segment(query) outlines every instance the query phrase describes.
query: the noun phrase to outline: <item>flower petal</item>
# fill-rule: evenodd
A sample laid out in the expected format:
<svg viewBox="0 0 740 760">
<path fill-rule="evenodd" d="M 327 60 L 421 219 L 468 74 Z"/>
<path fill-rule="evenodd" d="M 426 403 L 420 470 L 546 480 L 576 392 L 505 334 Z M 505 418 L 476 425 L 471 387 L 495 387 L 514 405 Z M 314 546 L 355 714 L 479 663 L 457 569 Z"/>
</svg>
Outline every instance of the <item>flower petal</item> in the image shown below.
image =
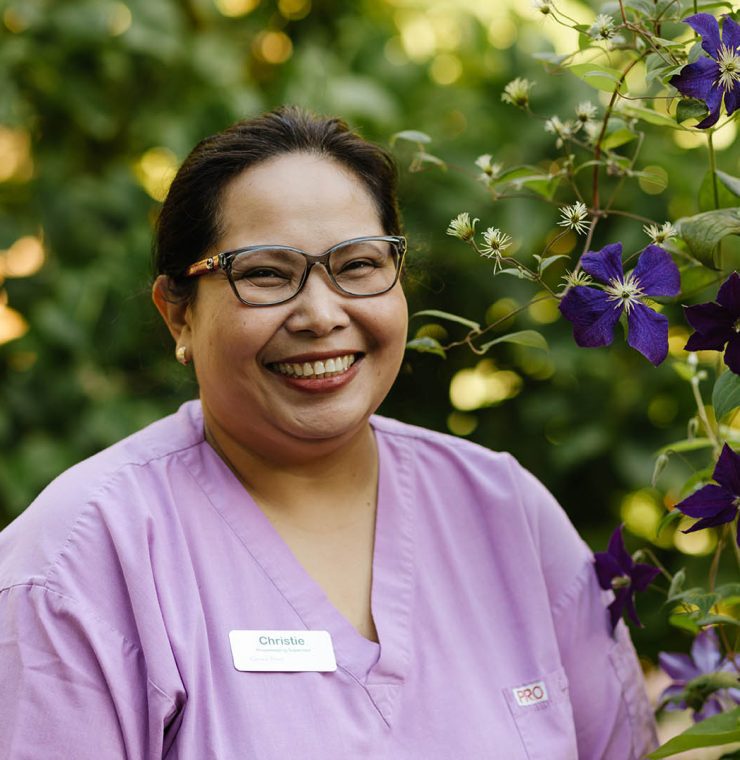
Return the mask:
<svg viewBox="0 0 740 760">
<path fill-rule="evenodd" d="M 736 82 L 730 90 L 726 91 L 724 101 L 728 116 L 732 115 L 737 110 L 740 105 L 740 83 Z"/>
<path fill-rule="evenodd" d="M 714 485 L 706 485 L 682 501 L 674 507 L 684 514 L 692 517 L 701 518 L 711 517 L 732 505 L 734 494 L 722 486 Z"/>
<path fill-rule="evenodd" d="M 623 532 L 623 526 L 619 525 L 613 532 L 610 537 L 607 548 L 608 552 L 617 562 L 623 571 L 630 571 L 634 564 L 631 557 L 624 546 Z"/>
<path fill-rule="evenodd" d="M 714 715 L 721 714 L 724 710 L 722 704 L 716 697 L 710 697 L 705 702 L 701 709 L 694 712 L 692 719 L 697 723 L 702 721 Z"/>
<path fill-rule="evenodd" d="M 602 291 L 587 287 L 577 286 L 570 289 L 560 303 L 559 308 L 562 314 L 573 323 L 574 338 L 577 344 L 582 347 L 595 347 L 609 345 L 613 339 L 613 329 L 618 320 L 622 310 L 621 304 L 615 306 Z"/>
<path fill-rule="evenodd" d="M 733 334 L 728 342 L 727 348 L 724 355 L 724 362 L 729 369 L 734 373 L 740 375 L 740 335 Z"/>
<path fill-rule="evenodd" d="M 719 289 L 717 296 L 716 301 L 729 312 L 728 318 L 732 321 L 740 316 L 740 276 L 736 270 L 725 281 Z"/>
<path fill-rule="evenodd" d="M 626 587 L 615 592 L 615 599 L 608 607 L 610 615 L 610 621 L 613 632 L 620 620 L 626 603 L 630 596 L 630 592 Z"/>
<path fill-rule="evenodd" d="M 658 659 L 661 668 L 675 681 L 682 681 L 686 682 L 691 680 L 700 674 L 692 659 L 687 654 L 671 652 L 659 652 Z"/>
<path fill-rule="evenodd" d="M 723 94 L 723 89 L 718 86 L 713 86 L 709 91 L 704 99 L 709 111 L 709 115 L 695 126 L 697 128 L 704 129 L 714 125 L 718 121 L 720 113 Z"/>
<path fill-rule="evenodd" d="M 702 47 L 712 58 L 717 58 L 720 45 L 720 33 L 718 20 L 713 15 L 705 13 L 699 13 L 683 19 L 683 22 L 691 26 L 696 32 L 702 36 Z"/>
<path fill-rule="evenodd" d="M 718 80 L 720 71 L 717 62 L 712 59 L 701 58 L 693 63 L 686 65 L 678 75 L 673 76 L 670 80 L 670 84 L 682 94 L 686 96 L 706 101 L 714 84 Z"/>
<path fill-rule="evenodd" d="M 684 307 L 684 315 L 687 321 L 697 332 L 690 337 L 686 345 L 686 350 L 692 351 L 701 350 L 720 350 L 727 341 L 731 333 L 733 320 L 727 309 L 716 303 L 711 302 Z"/>
<path fill-rule="evenodd" d="M 718 669 L 722 660 L 722 656 L 719 650 L 719 645 L 716 633 L 713 629 L 707 628 L 699 633 L 695 638 L 691 648 L 691 656 L 700 673 L 711 673 Z"/>
<path fill-rule="evenodd" d="M 582 267 L 585 272 L 601 282 L 608 283 L 613 280 L 623 281 L 624 277 L 623 267 L 621 259 L 622 249 L 622 243 L 615 243 L 607 245 L 598 252 L 590 251 L 583 255 L 580 261 Z"/>
<path fill-rule="evenodd" d="M 629 590 L 627 590 L 624 605 L 628 616 L 636 626 L 643 627 L 643 625 L 638 617 L 634 601 L 633 593 Z"/>
<path fill-rule="evenodd" d="M 606 590 L 611 589 L 611 583 L 612 579 L 623 574 L 623 571 L 616 559 L 612 555 L 607 552 L 598 552 L 594 554 L 594 568 L 601 588 Z"/>
<path fill-rule="evenodd" d="M 629 332 L 627 341 L 630 346 L 641 353 L 656 366 L 666 358 L 668 351 L 668 319 L 663 315 L 657 313 L 641 303 L 635 303 L 628 317 Z"/>
<path fill-rule="evenodd" d="M 716 527 L 732 521 L 735 517 L 737 513 L 737 507 L 731 506 L 713 515 L 699 520 L 689 528 L 681 531 L 686 534 L 712 527 Z"/>
<path fill-rule="evenodd" d="M 725 442 L 712 476 L 714 480 L 735 496 L 740 496 L 740 454 L 738 454 Z"/>
<path fill-rule="evenodd" d="M 631 575 L 633 582 L 633 588 L 637 591 L 644 591 L 660 573 L 659 569 L 653 566 L 646 564 L 636 564 L 631 573 Z"/>
<path fill-rule="evenodd" d="M 736 50 L 740 48 L 740 26 L 732 19 L 730 15 L 725 15 L 723 18 L 722 35 L 722 42 L 730 49 L 734 49 Z"/>
<path fill-rule="evenodd" d="M 676 296 L 680 291 L 680 276 L 678 268 L 669 254 L 657 245 L 651 244 L 646 247 L 642 253 L 634 270 L 633 275 L 639 282 L 641 290 L 648 296 Z"/>
</svg>

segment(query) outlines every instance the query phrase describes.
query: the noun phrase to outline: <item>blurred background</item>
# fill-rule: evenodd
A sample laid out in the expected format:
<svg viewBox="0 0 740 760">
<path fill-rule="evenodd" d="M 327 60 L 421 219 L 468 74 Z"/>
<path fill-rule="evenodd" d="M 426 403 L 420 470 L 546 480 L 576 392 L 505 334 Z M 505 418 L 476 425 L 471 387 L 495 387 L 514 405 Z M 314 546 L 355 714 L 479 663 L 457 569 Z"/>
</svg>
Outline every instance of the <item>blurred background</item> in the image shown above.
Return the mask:
<svg viewBox="0 0 740 760">
<path fill-rule="evenodd" d="M 515 198 L 494 203 L 473 161 L 485 152 L 506 166 L 526 162 L 548 168 L 559 153 L 542 123 L 500 102 L 502 87 L 517 75 L 537 81 L 530 98 L 537 114 L 571 119 L 574 105 L 594 94 L 571 75 L 552 75 L 532 54 L 576 49 L 577 36 L 534 11 L 527 0 L 1 0 L 0 5 L 0 527 L 15 518 L 60 471 L 176 408 L 197 393 L 190 371 L 176 364 L 170 339 L 149 301 L 152 224 L 174 171 L 197 141 L 235 121 L 288 102 L 344 118 L 365 136 L 388 146 L 400 130 L 422 130 L 433 140 L 425 149 L 447 163 L 410 171 L 415 145 L 399 140 L 393 148 L 401 167 L 401 199 L 411 251 L 407 287 L 411 310 L 448 309 L 485 325 L 535 296 L 530 285 L 514 278 L 493 277 L 491 264 L 445 233 L 449 220 L 463 210 L 514 237 L 513 253 L 526 261 L 559 231 L 557 204 Z M 689 563 L 689 583 L 698 582 L 717 539 L 708 530 L 686 536 L 672 527 L 656 538 L 656 527 L 690 470 L 707 466 L 701 453 L 674 460 L 653 489 L 650 484 L 657 449 L 686 435 L 686 422 L 696 411 L 689 386 L 671 366 L 686 359 L 681 349 L 689 332 L 678 306 L 669 305 L 671 358 L 656 370 L 618 335 L 611 349 L 579 350 L 552 300 L 525 309 L 498 331 L 538 328 L 550 343 L 550 352 L 504 344 L 482 359 L 459 347 L 447 358 L 410 352 L 396 387 L 381 412 L 511 452 L 553 491 L 593 549 L 603 549 L 614 526 L 624 520 L 630 550 L 646 542 L 671 569 Z M 697 192 L 707 167 L 704 141 L 689 134 L 654 129 L 643 146 L 639 168 L 654 167 L 653 178 L 626 186 L 621 206 L 659 222 L 698 212 Z M 667 624 L 660 594 L 650 591 L 637 602 L 647 627 L 634 635 L 647 659 L 661 649 L 686 649 L 688 639 Z M 627 252 L 639 251 L 647 241 L 637 221 L 613 218 L 599 226 L 593 248 L 621 239 Z M 738 176 L 740 165 L 733 124 L 714 137 L 721 169 Z M 417 316 L 411 320 L 411 335 L 451 340 L 464 334 L 457 325 Z M 569 0 L 558 4 L 586 24 L 600 8 Z M 572 232 L 559 241 L 553 253 L 572 253 L 580 243 Z M 713 299 L 717 285 L 691 293 L 690 302 Z M 708 362 L 705 398 L 711 393 L 714 367 Z M 565 266 L 552 267 L 554 285 Z"/>
</svg>

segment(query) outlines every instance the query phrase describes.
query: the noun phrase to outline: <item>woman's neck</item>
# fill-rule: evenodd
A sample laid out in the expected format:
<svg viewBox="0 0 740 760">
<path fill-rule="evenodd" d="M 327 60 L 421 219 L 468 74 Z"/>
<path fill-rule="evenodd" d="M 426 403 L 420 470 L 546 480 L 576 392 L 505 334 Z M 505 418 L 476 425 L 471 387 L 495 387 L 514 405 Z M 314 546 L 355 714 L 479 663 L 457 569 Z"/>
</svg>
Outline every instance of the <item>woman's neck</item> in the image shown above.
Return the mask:
<svg viewBox="0 0 740 760">
<path fill-rule="evenodd" d="M 277 446 L 268 444 L 258 453 L 236 440 L 211 420 L 205 419 L 205 438 L 265 512 L 307 521 L 309 523 L 331 521 L 333 513 L 339 518 L 346 515 L 346 505 L 361 495 L 376 494 L 378 469 L 377 447 L 369 422 L 353 435 L 340 441 L 308 442 L 293 446 L 287 445 Z"/>
</svg>

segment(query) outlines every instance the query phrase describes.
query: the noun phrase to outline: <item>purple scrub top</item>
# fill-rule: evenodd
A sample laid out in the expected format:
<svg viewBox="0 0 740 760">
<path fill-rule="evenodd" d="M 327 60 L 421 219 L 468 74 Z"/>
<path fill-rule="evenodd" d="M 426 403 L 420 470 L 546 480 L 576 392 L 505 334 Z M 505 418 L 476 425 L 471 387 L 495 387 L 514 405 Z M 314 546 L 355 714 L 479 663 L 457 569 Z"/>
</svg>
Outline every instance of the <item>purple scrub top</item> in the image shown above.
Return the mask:
<svg viewBox="0 0 740 760">
<path fill-rule="evenodd" d="M 623 623 L 612 637 L 605 606 L 610 596 L 598 588 L 589 551 L 549 492 L 507 454 L 493 453 L 470 442 L 373 416 L 380 461 L 371 604 L 380 644 L 364 639 L 337 610 L 296 559 L 257 505 L 204 439 L 201 405 L 191 401 L 177 412 L 65 472 L 0 536 L 0 757 L 4 760 L 153 758 L 240 760 L 455 759 L 638 760 L 656 744 L 638 662 Z M 232 630 L 328 631 L 337 663 L 336 671 L 256 672 L 235 669 L 229 634 Z"/>
</svg>

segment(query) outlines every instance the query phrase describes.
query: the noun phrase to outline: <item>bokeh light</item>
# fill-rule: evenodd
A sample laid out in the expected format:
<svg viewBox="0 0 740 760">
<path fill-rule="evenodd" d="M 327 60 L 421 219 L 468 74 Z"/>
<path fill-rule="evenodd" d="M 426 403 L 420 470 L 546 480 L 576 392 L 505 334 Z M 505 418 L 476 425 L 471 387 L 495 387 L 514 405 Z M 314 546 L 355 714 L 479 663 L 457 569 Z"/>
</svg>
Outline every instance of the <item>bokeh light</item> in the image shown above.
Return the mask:
<svg viewBox="0 0 740 760">
<path fill-rule="evenodd" d="M 132 21 L 132 14 L 128 6 L 122 2 L 114 2 L 111 7 L 109 13 L 108 27 L 109 31 L 112 36 L 119 36 L 123 34 L 130 28 Z"/>
<path fill-rule="evenodd" d="M 38 237 L 30 236 L 24 236 L 11 245 L 6 251 L 0 251 L 0 278 L 12 278 L 32 276 L 40 270 L 45 260 L 45 254 L 42 242 Z"/>
<path fill-rule="evenodd" d="M 463 436 L 469 435 L 474 432 L 478 425 L 478 420 L 474 415 L 457 412 L 451 412 L 447 418 L 447 427 L 454 435 Z"/>
<path fill-rule="evenodd" d="M 515 372 L 508 370 L 498 370 L 492 360 L 484 359 L 473 369 L 464 369 L 457 372 L 451 382 L 449 391 L 451 404 L 460 411 L 469 411 L 496 404 L 516 396 L 522 388 L 522 377 Z"/>
<path fill-rule="evenodd" d="M 33 165 L 31 157 L 31 144 L 29 132 L 22 129 L 14 129 L 0 125 L 0 182 L 12 180 L 19 181 L 26 181 L 31 178 L 33 171 Z"/>
<path fill-rule="evenodd" d="M 291 56 L 293 52 L 293 47 L 290 38 L 284 33 L 280 31 L 267 31 L 258 35 L 255 39 L 253 48 L 257 57 L 269 64 L 277 65 L 286 62 Z"/>
<path fill-rule="evenodd" d="M 177 171 L 177 158 L 172 151 L 164 147 L 155 147 L 146 151 L 134 165 L 134 172 L 138 180 L 147 193 L 155 200 L 161 202 L 165 199 L 170 185 Z"/>
<path fill-rule="evenodd" d="M 248 14 L 259 6 L 261 0 L 215 0 L 215 5 L 221 14 L 228 17 L 238 17 Z"/>
</svg>

